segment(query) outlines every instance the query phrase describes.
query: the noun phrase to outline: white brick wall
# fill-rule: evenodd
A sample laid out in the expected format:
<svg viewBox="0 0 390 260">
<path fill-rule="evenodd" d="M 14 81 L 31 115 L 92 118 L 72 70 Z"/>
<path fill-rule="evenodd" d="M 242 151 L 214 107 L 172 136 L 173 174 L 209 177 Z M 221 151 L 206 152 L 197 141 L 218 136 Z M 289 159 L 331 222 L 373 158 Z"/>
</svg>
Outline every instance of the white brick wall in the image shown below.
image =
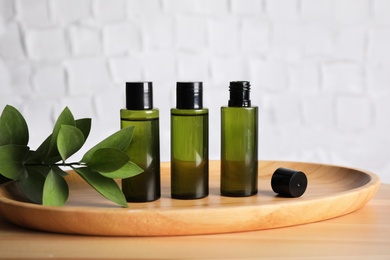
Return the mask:
<svg viewBox="0 0 390 260">
<path fill-rule="evenodd" d="M 105 53 L 108 55 L 119 55 L 128 53 L 133 52 L 137 52 L 141 50 L 141 35 L 140 28 L 134 22 L 128 21 L 130 22 L 123 22 L 104 25 L 103 30 L 103 42 Z"/>
<path fill-rule="evenodd" d="M 390 101 L 390 21 L 388 0 L 139 0 L 0 0 L 0 108 L 10 103 L 20 109 L 30 125 L 31 147 L 36 147 L 49 133 L 49 129 L 64 106 L 69 106 L 77 117 L 93 117 L 92 135 L 86 146 L 90 146 L 119 128 L 119 110 L 124 107 L 124 81 L 153 80 L 155 89 L 154 104 L 161 112 L 161 153 L 163 161 L 169 161 L 169 109 L 175 105 L 175 82 L 202 80 L 205 86 L 205 105 L 210 108 L 210 159 L 219 159 L 219 107 L 227 103 L 229 80 L 249 80 L 253 83 L 252 102 L 260 107 L 260 159 L 311 161 L 336 164 L 367 169 L 379 174 L 383 181 L 390 183 Z"/>
<path fill-rule="evenodd" d="M 40 66 L 34 70 L 31 81 L 32 81 L 31 86 L 32 84 L 33 91 L 39 96 L 51 98 L 51 97 L 62 96 L 66 95 L 66 85 L 65 74 L 64 69 L 60 66 Z"/>
<path fill-rule="evenodd" d="M 71 23 L 74 23 L 84 21 L 87 19 L 92 18 L 92 12 L 93 8 L 92 4 L 92 0 L 48 0 L 51 7 L 52 12 L 51 16 L 54 22 L 58 25 L 62 25 L 67 26 Z M 27 0 L 21 0 L 23 1 L 30 2 Z"/>
<path fill-rule="evenodd" d="M 13 21 L 9 21 L 11 22 L 4 22 L 4 27 L 1 31 L 0 40 L 0 53 L 1 57 L 7 60 L 11 60 L 13 61 L 17 60 L 21 60 L 25 57 L 22 45 L 22 41 L 20 35 L 20 31 L 19 27 L 17 23 Z"/>
<path fill-rule="evenodd" d="M 102 52 L 102 47 L 101 34 L 99 29 L 89 27 L 85 26 L 73 25 L 75 26 L 69 26 L 70 48 L 73 55 L 78 56 L 89 56 L 98 55 Z"/>
<path fill-rule="evenodd" d="M 61 29 L 53 28 L 55 29 L 32 29 L 27 31 L 26 36 L 26 47 L 29 58 L 33 61 L 42 61 L 49 60 L 51 61 L 64 59 L 68 54 L 68 50 L 67 41 L 65 36 L 65 32 Z"/>
<path fill-rule="evenodd" d="M 110 86 L 110 78 L 106 61 L 100 57 L 98 58 L 92 57 L 94 58 L 88 58 L 72 59 L 64 62 L 68 73 L 68 79 L 69 91 L 71 95 L 88 95 L 92 93 L 96 94 L 100 91 Z"/>
</svg>

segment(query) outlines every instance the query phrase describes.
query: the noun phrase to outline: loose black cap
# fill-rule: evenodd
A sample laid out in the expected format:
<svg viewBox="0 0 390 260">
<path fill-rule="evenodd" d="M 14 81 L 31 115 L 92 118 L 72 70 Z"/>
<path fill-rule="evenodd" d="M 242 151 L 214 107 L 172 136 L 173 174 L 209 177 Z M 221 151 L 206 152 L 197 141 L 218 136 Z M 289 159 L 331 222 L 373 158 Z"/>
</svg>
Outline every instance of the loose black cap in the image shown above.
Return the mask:
<svg viewBox="0 0 390 260">
<path fill-rule="evenodd" d="M 230 98 L 228 104 L 229 107 L 249 107 L 251 106 L 250 93 L 250 82 L 246 81 L 231 81 L 230 84 L 229 88 L 230 94 Z"/>
<path fill-rule="evenodd" d="M 307 185 L 307 177 L 303 172 L 286 168 L 281 167 L 276 170 L 273 175 L 271 180 L 271 184 L 273 191 L 281 196 L 286 197 L 300 197 L 306 191 Z"/>
<path fill-rule="evenodd" d="M 176 93 L 176 108 L 179 109 L 202 109 L 203 107 L 203 94 L 202 89 L 203 85 L 202 82 L 177 82 Z"/>
<path fill-rule="evenodd" d="M 153 93 L 152 82 L 127 82 L 126 85 L 126 108 L 130 110 L 148 110 L 153 108 Z"/>
</svg>

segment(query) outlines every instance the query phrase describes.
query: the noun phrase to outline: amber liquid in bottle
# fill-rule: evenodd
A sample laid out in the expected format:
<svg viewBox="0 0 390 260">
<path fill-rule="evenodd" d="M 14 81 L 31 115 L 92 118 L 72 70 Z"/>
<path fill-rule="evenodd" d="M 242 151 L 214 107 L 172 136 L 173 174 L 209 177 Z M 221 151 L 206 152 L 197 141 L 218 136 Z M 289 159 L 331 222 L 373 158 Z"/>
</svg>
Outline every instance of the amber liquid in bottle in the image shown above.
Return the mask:
<svg viewBox="0 0 390 260">
<path fill-rule="evenodd" d="M 222 196 L 241 197 L 255 195 L 258 191 L 258 108 L 250 104 L 249 93 L 250 87 L 248 82 L 230 82 L 230 95 L 229 106 L 221 108 L 221 185 L 220 190 Z"/>
<path fill-rule="evenodd" d="M 126 89 L 127 108 L 120 111 L 121 117 L 121 127 L 134 126 L 133 137 L 129 147 L 126 152 L 130 157 L 132 161 L 144 170 L 141 174 L 128 178 L 122 180 L 122 190 L 128 202 L 144 202 L 153 201 L 159 199 L 161 195 L 160 172 L 160 159 L 159 136 L 159 109 L 153 108 L 152 97 L 152 82 L 127 82 Z"/>
<path fill-rule="evenodd" d="M 205 197 L 209 194 L 208 170 L 209 166 L 208 155 L 208 109 L 202 107 L 202 86 L 201 82 L 177 82 L 177 107 L 171 110 L 171 194 L 172 198 L 181 199 L 197 199 Z"/>
</svg>

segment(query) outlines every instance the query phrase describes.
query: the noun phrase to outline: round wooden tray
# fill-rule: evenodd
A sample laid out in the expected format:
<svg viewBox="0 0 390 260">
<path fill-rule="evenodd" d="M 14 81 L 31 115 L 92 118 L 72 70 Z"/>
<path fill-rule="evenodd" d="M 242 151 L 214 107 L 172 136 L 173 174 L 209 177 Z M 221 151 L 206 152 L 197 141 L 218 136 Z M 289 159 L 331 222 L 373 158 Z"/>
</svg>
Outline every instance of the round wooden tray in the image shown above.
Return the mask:
<svg viewBox="0 0 390 260">
<path fill-rule="evenodd" d="M 206 198 L 195 200 L 176 200 L 170 198 L 170 163 L 162 163 L 162 198 L 156 201 L 145 203 L 129 203 L 130 208 L 121 208 L 102 197 L 72 171 L 67 178 L 70 189 L 70 199 L 64 207 L 52 207 L 33 204 L 24 202 L 15 184 L 11 182 L 0 187 L 0 216 L 6 220 L 20 226 L 45 231 L 74 234 L 114 236 L 164 236 L 205 234 L 250 231 L 291 226 L 325 220 L 350 213 L 364 206 L 375 194 L 380 184 L 379 178 L 374 174 L 356 169 L 320 164 L 293 162 L 271 161 L 259 161 L 259 194 L 251 197 L 239 198 L 223 197 L 219 195 L 219 161 L 210 161 L 210 195 Z M 279 197 L 272 191 L 270 183 L 272 174 L 279 167 L 285 167 L 303 171 L 308 177 L 308 186 L 306 192 L 300 198 L 285 198 Z"/>
</svg>

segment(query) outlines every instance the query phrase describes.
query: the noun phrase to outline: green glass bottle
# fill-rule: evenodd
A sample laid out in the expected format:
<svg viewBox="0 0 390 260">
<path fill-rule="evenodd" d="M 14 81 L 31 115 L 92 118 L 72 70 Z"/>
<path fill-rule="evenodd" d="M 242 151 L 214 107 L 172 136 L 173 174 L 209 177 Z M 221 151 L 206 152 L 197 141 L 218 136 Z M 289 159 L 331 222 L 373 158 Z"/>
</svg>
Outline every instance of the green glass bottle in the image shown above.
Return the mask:
<svg viewBox="0 0 390 260">
<path fill-rule="evenodd" d="M 203 108 L 202 99 L 203 101 L 202 82 L 178 82 L 176 90 L 176 108 L 171 109 L 171 197 L 177 199 L 198 199 L 208 196 L 209 192 L 209 184 L 208 180 L 209 172 L 208 143 L 208 108 Z"/>
<path fill-rule="evenodd" d="M 122 179 L 122 190 L 128 202 L 144 202 L 153 201 L 159 199 L 161 195 L 160 174 L 160 159 L 159 136 L 159 110 L 153 107 L 153 95 L 152 82 L 126 82 L 126 109 L 120 110 L 121 120 L 121 128 L 130 126 L 134 126 L 133 138 L 129 147 L 126 152 L 130 157 L 132 161 L 142 168 L 145 172 L 130 178 Z"/>
<path fill-rule="evenodd" d="M 258 191 L 258 107 L 251 106 L 250 95 L 250 83 L 246 81 L 235 81 L 230 83 L 230 99 L 227 107 L 221 107 L 221 185 L 220 190 L 222 196 L 241 197 L 255 195 Z"/>
</svg>

